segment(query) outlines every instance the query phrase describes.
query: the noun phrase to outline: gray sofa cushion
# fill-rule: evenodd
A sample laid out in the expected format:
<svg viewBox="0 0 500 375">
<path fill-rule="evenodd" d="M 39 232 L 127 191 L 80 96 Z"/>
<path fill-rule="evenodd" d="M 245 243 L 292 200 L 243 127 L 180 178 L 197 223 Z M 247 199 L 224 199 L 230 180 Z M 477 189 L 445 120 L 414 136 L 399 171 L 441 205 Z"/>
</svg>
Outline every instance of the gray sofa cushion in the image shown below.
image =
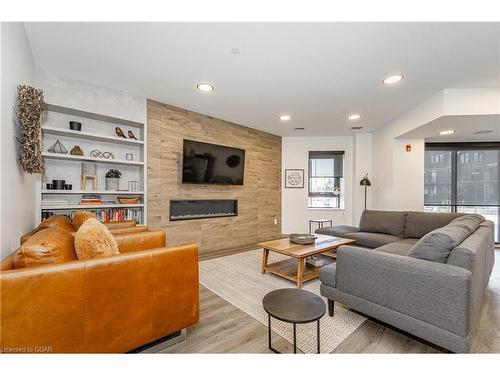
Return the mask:
<svg viewBox="0 0 500 375">
<path fill-rule="evenodd" d="M 409 211 L 407 215 L 406 220 L 404 235 L 405 238 L 411 237 L 420 238 L 424 236 L 428 233 L 434 230 L 442 227 L 448 224 L 453 220 L 463 215 L 459 213 L 439 213 L 421 212 Z"/>
<path fill-rule="evenodd" d="M 374 249 L 374 251 L 378 251 L 397 255 L 406 256 L 413 245 L 408 243 L 400 242 L 402 241 L 397 241 Z"/>
<path fill-rule="evenodd" d="M 317 229 L 314 233 L 328 235 L 332 236 L 343 237 L 348 233 L 357 232 L 358 232 L 360 228 L 351 226 L 345 225 L 335 225 L 335 226 Z"/>
<path fill-rule="evenodd" d="M 336 268 L 337 264 L 336 263 L 332 263 L 332 264 L 325 266 L 320 269 L 320 279 L 322 283 L 334 288 L 336 287 Z"/>
<path fill-rule="evenodd" d="M 363 232 L 384 233 L 396 236 L 403 238 L 404 234 L 405 222 L 407 211 L 388 211 L 364 210 L 360 220 L 360 231 Z"/>
<path fill-rule="evenodd" d="M 482 221 L 482 217 L 478 215 L 465 215 L 454 220 L 444 227 L 436 229 L 423 237 L 410 249 L 408 256 L 421 259 L 442 263 L 446 263 L 451 251 L 460 244 L 474 231 L 478 228 Z"/>
<path fill-rule="evenodd" d="M 396 242 L 399 243 L 407 244 L 412 245 L 413 245 L 418 242 L 420 238 L 405 238 L 400 240 Z"/>
<path fill-rule="evenodd" d="M 470 232 L 471 233 L 478 229 L 478 228 L 483 221 L 485 221 L 484 217 L 480 215 L 474 214 L 466 214 L 468 215 L 463 215 L 451 221 L 450 224 L 452 224 L 458 226 L 463 226 L 467 228 Z"/>
<path fill-rule="evenodd" d="M 361 232 L 354 233 L 347 233 L 346 238 L 354 239 L 356 241 L 355 245 L 366 246 L 364 247 L 375 248 L 397 241 L 402 239 L 401 238 L 393 235 L 381 233 Z"/>
</svg>

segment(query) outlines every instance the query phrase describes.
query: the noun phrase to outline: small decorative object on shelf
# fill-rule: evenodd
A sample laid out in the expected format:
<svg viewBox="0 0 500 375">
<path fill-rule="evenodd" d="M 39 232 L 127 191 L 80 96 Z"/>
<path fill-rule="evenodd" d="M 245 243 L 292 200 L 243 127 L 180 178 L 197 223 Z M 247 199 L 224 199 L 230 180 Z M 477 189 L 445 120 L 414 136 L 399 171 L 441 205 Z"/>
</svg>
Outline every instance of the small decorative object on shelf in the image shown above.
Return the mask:
<svg viewBox="0 0 500 375">
<path fill-rule="evenodd" d="M 304 188 L 304 170 L 302 169 L 285 169 L 285 188 Z"/>
<path fill-rule="evenodd" d="M 125 134 L 123 132 L 120 127 L 115 127 L 115 131 L 118 136 L 122 138 L 126 138 Z"/>
<path fill-rule="evenodd" d="M 52 190 L 54 189 L 54 185 L 51 183 L 46 183 L 46 189 L 48 190 Z"/>
<path fill-rule="evenodd" d="M 134 134 L 133 134 L 131 130 L 129 130 L 128 133 L 128 137 L 131 139 L 137 140 L 137 139 Z"/>
<path fill-rule="evenodd" d="M 114 190 L 119 190 L 119 181 L 121 177 L 121 172 L 115 169 L 111 169 L 105 174 L 106 180 L 106 190 L 111 190 L 116 191 Z"/>
<path fill-rule="evenodd" d="M 64 190 L 65 188 L 65 180 L 60 180 L 54 179 L 53 181 L 52 179 L 53 188 L 56 190 Z"/>
<path fill-rule="evenodd" d="M 82 194 L 82 197 L 80 201 L 80 205 L 99 205 L 103 204 L 101 197 L 99 194 Z"/>
<path fill-rule="evenodd" d="M 138 191 L 138 181 L 129 181 L 128 184 L 128 191 Z"/>
<path fill-rule="evenodd" d="M 44 172 L 43 160 L 41 154 L 41 117 L 45 107 L 43 91 L 27 85 L 21 85 L 17 87 L 18 97 L 16 112 L 18 124 L 20 128 L 20 136 L 18 139 L 20 150 L 20 155 L 19 159 L 22 170 L 30 174 L 38 174 Z"/>
<path fill-rule="evenodd" d="M 67 154 L 69 152 L 59 140 L 55 140 L 57 141 L 48 149 L 48 152 L 55 153 L 63 154 Z"/>
<path fill-rule="evenodd" d="M 75 145 L 70 152 L 71 155 L 74 155 L 83 156 L 84 154 L 83 150 L 81 149 L 79 145 Z"/>
<path fill-rule="evenodd" d="M 74 121 L 70 121 L 69 124 L 71 130 L 81 131 L 81 127 L 83 125 L 79 122 Z"/>
<path fill-rule="evenodd" d="M 94 163 L 82 163 L 81 166 L 81 190 L 87 190 L 87 180 L 90 180 L 92 184 L 92 190 L 97 190 L 97 165 Z"/>
<path fill-rule="evenodd" d="M 324 260 L 323 260 L 317 256 L 312 256 L 306 259 L 306 263 L 310 264 L 311 265 L 316 267 L 320 267 L 324 265 Z"/>
<path fill-rule="evenodd" d="M 110 152 L 102 152 L 99 150 L 95 149 L 90 152 L 90 155 L 91 157 L 109 159 L 114 159 L 114 155 Z"/>
<path fill-rule="evenodd" d="M 121 204 L 138 204 L 140 201 L 140 197 L 117 197 L 118 202 Z"/>
<path fill-rule="evenodd" d="M 133 154 L 131 153 L 126 153 L 126 160 L 129 161 L 133 161 Z"/>
<path fill-rule="evenodd" d="M 65 184 L 64 189 L 65 190 L 72 190 L 72 184 Z"/>
<path fill-rule="evenodd" d="M 300 244 L 305 245 L 314 243 L 317 237 L 313 235 L 307 234 L 301 234 L 293 233 L 295 234 L 290 234 L 289 238 L 291 243 Z"/>
</svg>

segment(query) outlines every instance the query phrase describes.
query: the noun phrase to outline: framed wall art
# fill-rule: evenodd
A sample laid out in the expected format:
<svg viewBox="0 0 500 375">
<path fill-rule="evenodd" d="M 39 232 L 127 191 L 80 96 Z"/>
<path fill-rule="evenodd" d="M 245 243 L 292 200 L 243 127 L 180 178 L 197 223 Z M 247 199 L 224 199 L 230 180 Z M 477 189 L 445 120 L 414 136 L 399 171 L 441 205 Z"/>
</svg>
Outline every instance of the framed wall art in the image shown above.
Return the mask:
<svg viewBox="0 0 500 375">
<path fill-rule="evenodd" d="M 304 188 L 304 169 L 285 169 L 285 188 Z"/>
</svg>

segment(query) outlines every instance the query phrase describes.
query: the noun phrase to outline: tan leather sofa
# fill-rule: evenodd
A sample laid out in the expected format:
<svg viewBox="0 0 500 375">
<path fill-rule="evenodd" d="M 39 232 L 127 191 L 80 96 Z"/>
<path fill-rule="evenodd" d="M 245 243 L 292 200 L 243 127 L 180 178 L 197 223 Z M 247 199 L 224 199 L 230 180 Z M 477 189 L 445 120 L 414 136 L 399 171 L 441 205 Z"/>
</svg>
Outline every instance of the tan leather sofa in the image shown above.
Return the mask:
<svg viewBox="0 0 500 375">
<path fill-rule="evenodd" d="M 119 353 L 126 352 L 164 337 L 196 323 L 199 318 L 198 257 L 198 245 L 185 245 L 167 246 L 164 231 L 141 231 L 139 232 L 114 234 L 121 254 L 81 261 L 77 260 L 28 268 L 14 268 L 14 255 L 9 256 L 1 263 L 0 282 L 0 351 L 14 353 L 48 352 L 59 353 Z"/>
</svg>

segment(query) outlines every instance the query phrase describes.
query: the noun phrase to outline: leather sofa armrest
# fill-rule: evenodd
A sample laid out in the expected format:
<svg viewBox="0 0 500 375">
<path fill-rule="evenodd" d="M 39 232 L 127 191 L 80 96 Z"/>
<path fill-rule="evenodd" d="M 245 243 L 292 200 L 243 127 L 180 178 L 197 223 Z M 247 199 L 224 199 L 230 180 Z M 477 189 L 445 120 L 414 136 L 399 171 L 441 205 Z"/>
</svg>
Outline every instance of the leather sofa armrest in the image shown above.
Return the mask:
<svg viewBox="0 0 500 375">
<path fill-rule="evenodd" d="M 415 258 L 348 246 L 343 246 L 337 250 L 336 281 L 336 288 L 341 291 L 356 296 L 431 324 L 464 337 L 468 335 L 471 326 L 470 317 L 472 273 L 462 268 Z"/>
<path fill-rule="evenodd" d="M 117 241 L 118 247 L 121 253 L 125 253 L 134 251 L 138 251 L 152 249 L 164 247 L 166 244 L 166 233 L 162 230 L 152 230 L 154 231 L 147 230 L 149 231 L 144 231 L 132 233 L 126 233 L 118 234 L 114 235 L 115 240 Z"/>
</svg>

